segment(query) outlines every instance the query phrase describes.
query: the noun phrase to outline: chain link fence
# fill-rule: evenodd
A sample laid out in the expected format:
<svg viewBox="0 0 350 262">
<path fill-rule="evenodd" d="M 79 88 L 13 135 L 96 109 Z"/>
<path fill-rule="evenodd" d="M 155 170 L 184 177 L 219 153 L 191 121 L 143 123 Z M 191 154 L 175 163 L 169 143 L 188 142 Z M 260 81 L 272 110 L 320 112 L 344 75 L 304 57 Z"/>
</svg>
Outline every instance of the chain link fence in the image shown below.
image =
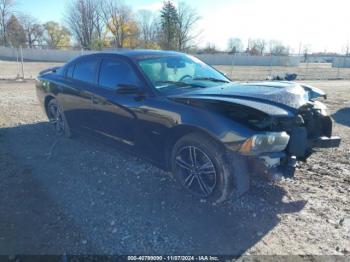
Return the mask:
<svg viewBox="0 0 350 262">
<path fill-rule="evenodd" d="M 350 80 L 350 56 L 311 56 L 305 57 L 298 55 L 291 55 L 287 57 L 294 59 L 276 66 L 274 62 L 274 56 L 264 56 L 268 59 L 272 59 L 270 65 L 258 66 L 251 65 L 249 66 L 244 66 L 233 63 L 230 65 L 213 65 L 218 69 L 228 75 L 232 80 L 241 80 L 245 81 L 252 80 L 262 80 L 278 78 L 280 79 L 284 78 L 287 74 L 297 74 L 297 80 Z M 295 59 L 298 59 L 298 63 L 295 62 Z"/>
<path fill-rule="evenodd" d="M 254 57 L 245 55 L 219 54 L 196 54 L 194 55 L 213 66 L 224 73 L 233 80 L 249 81 L 252 80 L 263 80 L 277 78 L 281 79 L 287 74 L 297 74 L 297 80 L 330 80 L 343 79 L 350 80 L 350 57 L 340 56 L 323 58 L 325 57 L 320 57 L 310 56 L 306 58 L 299 56 L 286 56 L 282 57 L 270 56 L 261 56 Z M 73 50 L 22 49 L 0 47 L 0 79 L 33 79 L 37 76 L 39 72 L 50 67 L 59 66 L 70 59 L 76 56 L 92 52 L 93 51 Z"/>
</svg>

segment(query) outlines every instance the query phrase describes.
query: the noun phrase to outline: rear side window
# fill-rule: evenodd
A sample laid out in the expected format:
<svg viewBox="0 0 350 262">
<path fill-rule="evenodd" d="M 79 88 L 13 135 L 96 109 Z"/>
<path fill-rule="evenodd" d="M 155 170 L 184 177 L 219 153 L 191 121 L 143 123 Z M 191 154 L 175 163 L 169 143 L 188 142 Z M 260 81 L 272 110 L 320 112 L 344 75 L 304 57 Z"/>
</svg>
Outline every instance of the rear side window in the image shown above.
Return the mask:
<svg viewBox="0 0 350 262">
<path fill-rule="evenodd" d="M 67 70 L 66 75 L 68 78 L 73 78 L 73 73 L 75 66 L 75 64 L 71 64 L 71 66 L 70 64 Z"/>
<path fill-rule="evenodd" d="M 140 82 L 136 74 L 129 64 L 123 61 L 119 60 L 114 60 L 104 59 L 101 65 L 99 77 L 99 85 L 104 88 L 111 89 L 116 89 L 119 84 L 127 84 L 132 85 L 139 86 Z"/>
<path fill-rule="evenodd" d="M 96 59 L 87 59 L 76 63 L 74 70 L 73 77 L 74 79 L 89 83 L 94 83 L 96 70 L 98 65 L 98 60 Z"/>
</svg>

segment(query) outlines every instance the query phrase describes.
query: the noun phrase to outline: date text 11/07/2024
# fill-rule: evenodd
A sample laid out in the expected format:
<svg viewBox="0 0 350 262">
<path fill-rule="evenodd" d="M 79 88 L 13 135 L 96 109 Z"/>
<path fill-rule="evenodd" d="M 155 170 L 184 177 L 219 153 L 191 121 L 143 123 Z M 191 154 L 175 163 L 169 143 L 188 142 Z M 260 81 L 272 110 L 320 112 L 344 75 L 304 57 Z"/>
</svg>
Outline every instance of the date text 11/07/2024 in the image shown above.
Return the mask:
<svg viewBox="0 0 350 262">
<path fill-rule="evenodd" d="M 127 259 L 129 261 L 220 261 L 220 257 L 216 256 L 209 256 L 204 255 L 200 256 L 128 256 Z"/>
</svg>

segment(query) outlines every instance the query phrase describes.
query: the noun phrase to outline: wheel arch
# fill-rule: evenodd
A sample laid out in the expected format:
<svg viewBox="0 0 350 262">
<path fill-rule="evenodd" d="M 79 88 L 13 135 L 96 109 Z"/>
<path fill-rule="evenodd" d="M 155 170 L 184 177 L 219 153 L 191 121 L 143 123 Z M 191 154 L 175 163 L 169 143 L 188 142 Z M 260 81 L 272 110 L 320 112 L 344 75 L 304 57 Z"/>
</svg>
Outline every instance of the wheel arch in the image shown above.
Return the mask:
<svg viewBox="0 0 350 262">
<path fill-rule="evenodd" d="M 169 133 L 168 134 L 165 139 L 165 142 L 163 148 L 163 152 L 165 164 L 165 168 L 170 171 L 170 167 L 171 161 L 170 159 L 173 148 L 177 141 L 183 137 L 189 134 L 194 133 L 199 133 L 207 137 L 219 145 L 223 150 L 227 150 L 226 149 L 224 145 L 221 141 L 208 131 L 198 127 L 190 125 L 179 125 L 170 129 Z"/>
<path fill-rule="evenodd" d="M 51 95 L 47 95 L 45 98 L 44 102 L 44 106 L 47 117 L 48 115 L 48 107 L 47 109 L 49 102 L 53 99 L 55 99 L 55 97 Z"/>
</svg>

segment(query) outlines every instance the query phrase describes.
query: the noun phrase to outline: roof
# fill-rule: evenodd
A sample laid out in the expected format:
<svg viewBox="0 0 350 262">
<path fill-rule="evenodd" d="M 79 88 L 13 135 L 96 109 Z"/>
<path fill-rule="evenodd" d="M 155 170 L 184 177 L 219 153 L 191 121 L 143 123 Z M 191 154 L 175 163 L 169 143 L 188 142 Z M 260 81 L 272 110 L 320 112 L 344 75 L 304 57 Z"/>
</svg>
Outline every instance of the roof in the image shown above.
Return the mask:
<svg viewBox="0 0 350 262">
<path fill-rule="evenodd" d="M 140 59 L 148 57 L 157 57 L 173 55 L 184 55 L 186 54 L 174 51 L 155 50 L 143 49 L 137 49 L 133 50 L 111 50 L 103 51 L 95 53 L 93 54 L 113 54 L 120 55 L 135 59 Z"/>
<path fill-rule="evenodd" d="M 156 58 L 168 56 L 183 56 L 187 54 L 179 52 L 173 51 L 156 50 L 144 49 L 146 50 L 141 49 L 137 49 L 135 50 L 110 50 L 98 51 L 91 53 L 82 55 L 74 58 L 67 62 L 66 65 L 73 63 L 83 57 L 97 56 L 100 55 L 109 55 L 113 54 L 130 58 L 132 60 L 139 60 Z"/>
</svg>

